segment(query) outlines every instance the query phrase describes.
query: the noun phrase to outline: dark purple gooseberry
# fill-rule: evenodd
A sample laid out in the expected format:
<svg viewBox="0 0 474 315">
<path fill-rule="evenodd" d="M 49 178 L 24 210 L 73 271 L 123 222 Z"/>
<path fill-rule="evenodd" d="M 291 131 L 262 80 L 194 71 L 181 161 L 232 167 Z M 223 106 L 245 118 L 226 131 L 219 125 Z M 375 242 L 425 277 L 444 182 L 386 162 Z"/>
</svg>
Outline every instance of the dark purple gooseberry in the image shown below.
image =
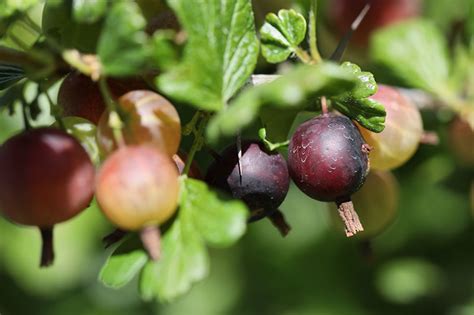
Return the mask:
<svg viewBox="0 0 474 315">
<path fill-rule="evenodd" d="M 295 132 L 290 142 L 288 156 L 288 164 L 291 177 L 299 188 L 310 197 L 320 201 L 333 201 L 337 203 L 340 214 L 346 226 L 346 235 L 351 236 L 363 230 L 358 217 L 353 208 L 350 196 L 362 186 L 368 173 L 368 148 L 357 128 L 348 117 L 331 114 L 325 114 L 308 121 L 299 126 Z"/>
<path fill-rule="evenodd" d="M 282 213 L 277 209 L 284 200 L 288 192 L 290 180 L 286 161 L 282 155 L 276 152 L 269 152 L 262 143 L 255 141 L 243 141 L 241 147 L 241 157 L 240 162 L 241 166 L 239 169 L 239 162 L 237 146 L 235 144 L 227 147 L 208 169 L 206 180 L 210 185 L 230 193 L 234 198 L 243 200 L 251 210 L 251 215 L 250 222 L 258 220 L 268 216 L 283 235 L 288 234 L 290 227 L 285 223 Z"/>
</svg>

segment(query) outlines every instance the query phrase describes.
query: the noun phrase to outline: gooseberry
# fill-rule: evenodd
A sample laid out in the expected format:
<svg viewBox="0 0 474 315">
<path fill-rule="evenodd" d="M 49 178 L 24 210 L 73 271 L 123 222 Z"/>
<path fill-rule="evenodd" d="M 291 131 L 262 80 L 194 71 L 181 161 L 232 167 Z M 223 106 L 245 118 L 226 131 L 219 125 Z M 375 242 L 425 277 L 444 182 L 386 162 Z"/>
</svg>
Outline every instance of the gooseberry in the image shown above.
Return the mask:
<svg viewBox="0 0 474 315">
<path fill-rule="evenodd" d="M 181 128 L 179 116 L 174 106 L 166 99 L 160 95 L 151 91 L 141 90 L 128 92 L 128 93 L 119 98 L 118 103 L 121 116 L 124 125 L 122 130 L 124 138 L 126 144 L 134 144 L 151 143 L 159 149 L 171 156 L 177 153 L 181 138 Z M 112 130 L 109 125 L 109 112 L 105 111 L 99 122 L 97 133 L 98 144 L 105 156 L 117 148 Z"/>
<path fill-rule="evenodd" d="M 368 169 L 368 148 L 358 130 L 349 118 L 329 113 L 314 118 L 300 125 L 295 132 L 291 139 L 288 150 L 288 164 L 291 177 L 297 186 L 306 194 L 312 198 L 321 201 L 333 201 L 337 203 L 339 212 L 345 224 L 347 237 L 364 230 L 351 202 L 351 195 L 360 189 L 367 175 Z"/>
<path fill-rule="evenodd" d="M 70 219 L 89 206 L 93 196 L 94 168 L 88 155 L 81 145 L 75 138 L 60 130 L 52 128 L 40 128 L 21 133 L 7 140 L 0 148 L 0 211 L 9 219 L 14 222 L 25 225 L 38 226 L 41 231 L 43 242 L 41 261 L 41 267 L 50 265 L 54 261 L 53 241 L 52 237 L 54 225 Z"/>
<path fill-rule="evenodd" d="M 372 169 L 387 170 L 393 169 L 402 165 L 412 157 L 418 148 L 423 132 L 423 128 L 422 119 L 419 111 L 413 103 L 394 88 L 384 85 L 379 85 L 377 93 L 369 98 L 380 102 L 384 105 L 386 112 L 385 129 L 379 133 L 375 133 L 359 126 L 360 132 L 368 144 L 373 147 L 370 156 L 370 164 Z"/>
<path fill-rule="evenodd" d="M 179 183 L 177 169 L 171 158 L 151 145 L 123 146 L 108 157 L 99 171 L 96 182 L 96 195 L 98 203 L 102 211 L 108 219 L 122 230 L 133 231 L 141 231 L 142 240 L 152 259 L 159 259 L 159 233 L 156 226 L 168 220 L 176 211 L 178 204 Z"/>
<path fill-rule="evenodd" d="M 209 168 L 206 177 L 206 182 L 213 186 L 230 193 L 234 198 L 243 200 L 247 205 L 251 211 L 251 216 L 250 221 L 255 221 L 268 216 L 277 227 L 283 235 L 288 234 L 290 227 L 282 219 L 281 214 L 278 208 L 284 200 L 289 190 L 289 176 L 286 162 L 282 155 L 276 152 L 269 152 L 262 143 L 255 141 L 244 141 L 241 145 L 241 151 L 240 166 L 237 146 L 234 144 L 226 148 L 218 159 L 213 162 Z"/>
</svg>

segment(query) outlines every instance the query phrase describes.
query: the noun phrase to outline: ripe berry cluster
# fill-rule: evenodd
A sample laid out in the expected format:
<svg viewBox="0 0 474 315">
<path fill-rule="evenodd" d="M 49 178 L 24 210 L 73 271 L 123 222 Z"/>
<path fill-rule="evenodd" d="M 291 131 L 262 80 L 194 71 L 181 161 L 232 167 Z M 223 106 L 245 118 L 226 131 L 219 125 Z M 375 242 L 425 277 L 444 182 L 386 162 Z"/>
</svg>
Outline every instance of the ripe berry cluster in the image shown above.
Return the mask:
<svg viewBox="0 0 474 315">
<path fill-rule="evenodd" d="M 61 130 L 56 126 L 27 130 L 11 138 L 0 147 L 0 209 L 7 218 L 20 224 L 39 226 L 43 240 L 42 267 L 52 263 L 54 256 L 52 240 L 53 225 L 71 218 L 87 208 L 94 195 L 105 216 L 120 229 L 115 236 L 126 231 L 141 231 L 142 240 L 152 259 L 159 259 L 159 231 L 157 227 L 171 218 L 178 207 L 179 185 L 178 175 L 184 170 L 186 155 L 178 152 L 181 139 L 181 127 L 180 118 L 174 106 L 162 96 L 148 89 L 147 85 L 138 79 L 129 81 L 109 80 L 107 85 L 117 105 L 116 112 L 109 112 L 97 84 L 85 76 L 72 72 L 64 80 L 59 92 L 58 103 L 65 114 L 66 130 Z M 385 130 L 379 134 L 371 133 L 352 122 L 348 117 L 333 113 L 325 113 L 300 125 L 292 136 L 288 150 L 288 165 L 282 154 L 268 150 L 261 141 L 247 141 L 231 145 L 218 155 L 210 166 L 205 179 L 211 185 L 228 192 L 235 198 L 243 200 L 251 211 L 249 222 L 268 217 L 284 236 L 291 230 L 279 209 L 289 190 L 290 177 L 303 192 L 315 200 L 336 202 L 348 237 L 364 230 L 351 201 L 351 196 L 361 188 L 369 171 L 369 151 L 373 148 L 370 158 L 372 168 L 386 170 L 398 166 L 408 160 L 416 149 L 422 133 L 421 119 L 415 107 L 390 87 L 382 86 L 373 98 L 384 102 L 388 114 Z M 86 144 L 81 142 L 80 128 L 73 128 L 78 122 L 91 124 L 90 132 L 98 124 L 95 137 L 103 162 L 97 172 L 89 155 L 91 151 Z M 120 116 L 122 125 L 118 133 L 110 124 L 114 113 Z M 188 176 L 201 177 L 199 169 L 193 164 Z"/>
</svg>

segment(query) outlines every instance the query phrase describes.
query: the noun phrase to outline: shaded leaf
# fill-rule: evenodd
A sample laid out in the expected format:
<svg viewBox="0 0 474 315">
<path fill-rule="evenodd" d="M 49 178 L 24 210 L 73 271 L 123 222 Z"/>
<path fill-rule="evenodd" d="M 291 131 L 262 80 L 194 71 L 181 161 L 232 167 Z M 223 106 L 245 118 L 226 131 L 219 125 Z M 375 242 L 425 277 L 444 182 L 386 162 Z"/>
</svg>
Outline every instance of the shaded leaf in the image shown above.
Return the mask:
<svg viewBox="0 0 474 315">
<path fill-rule="evenodd" d="M 135 74 L 141 70 L 146 64 L 151 53 L 148 44 L 148 37 L 144 30 L 146 23 L 137 4 L 133 2 L 116 1 L 107 16 L 98 45 L 98 55 L 104 68 L 103 70 L 105 74 L 113 76 L 123 76 Z"/>
<path fill-rule="evenodd" d="M 137 275 L 148 260 L 146 252 L 142 249 L 138 249 L 128 252 L 116 252 L 110 256 L 102 268 L 99 275 L 99 280 L 108 287 L 117 289 L 122 287 L 128 283 Z"/>
</svg>

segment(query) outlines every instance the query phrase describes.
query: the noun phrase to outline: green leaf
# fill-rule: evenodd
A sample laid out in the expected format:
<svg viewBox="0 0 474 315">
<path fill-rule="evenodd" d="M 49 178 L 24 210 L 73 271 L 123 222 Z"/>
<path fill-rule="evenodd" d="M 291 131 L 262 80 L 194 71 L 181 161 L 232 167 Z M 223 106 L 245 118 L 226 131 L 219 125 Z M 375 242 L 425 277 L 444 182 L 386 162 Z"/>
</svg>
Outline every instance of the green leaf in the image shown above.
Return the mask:
<svg viewBox="0 0 474 315">
<path fill-rule="evenodd" d="M 367 129 L 375 132 L 379 132 L 383 131 L 384 127 L 386 113 L 383 105 L 376 101 L 368 98 L 377 92 L 377 85 L 373 75 L 369 72 L 362 72 L 359 66 L 349 62 L 345 62 L 340 66 L 344 69 L 348 70 L 356 76 L 358 80 L 355 88 L 331 99 L 335 108 L 345 115 L 355 120 Z"/>
<path fill-rule="evenodd" d="M 374 95 L 377 91 L 377 84 L 372 73 L 368 72 L 363 72 L 359 66 L 353 63 L 349 62 L 344 62 L 341 66 L 342 68 L 347 70 L 354 74 L 357 78 L 357 83 L 355 87 L 351 90 L 340 96 L 348 98 L 347 97 L 356 99 L 365 98 Z"/>
<path fill-rule="evenodd" d="M 447 52 L 447 44 L 445 39 L 439 30 L 430 21 L 420 19 L 409 21 L 385 28 L 375 33 L 371 40 L 370 49 L 372 57 L 376 63 L 388 68 L 396 76 L 410 86 L 426 90 L 435 94 L 439 93 L 445 89 L 446 83 L 449 77 L 449 62 Z"/>
<path fill-rule="evenodd" d="M 140 291 L 142 296 L 145 300 L 149 300 L 157 298 L 162 301 L 169 301 L 188 291 L 193 283 L 201 280 L 206 277 L 209 271 L 209 258 L 203 241 L 199 233 L 193 223 L 189 213 L 180 213 L 179 217 L 173 224 L 172 228 L 165 234 L 162 244 L 162 258 L 157 262 L 150 262 L 143 271 L 140 278 Z"/>
<path fill-rule="evenodd" d="M 76 49 L 83 53 L 88 53 L 95 54 L 103 24 L 103 20 L 98 21 L 95 23 L 82 23 L 77 20 L 74 15 L 77 14 L 73 7 L 73 1 L 57 1 L 47 0 L 43 9 L 42 24 L 42 29 L 47 38 L 52 39 L 63 49 Z"/>
<path fill-rule="evenodd" d="M 107 16 L 98 45 L 98 54 L 102 63 L 104 73 L 113 76 L 123 76 L 135 74 L 141 70 L 146 64 L 150 55 L 150 50 L 148 44 L 148 37 L 144 30 L 146 23 L 137 4 L 133 2 L 116 1 Z"/>
<path fill-rule="evenodd" d="M 240 201 L 228 201 L 216 193 L 208 189 L 207 185 L 203 182 L 193 179 L 181 177 L 180 208 L 178 216 L 167 233 L 163 236 L 162 247 L 162 258 L 157 262 L 149 262 L 143 270 L 140 279 L 140 290 L 142 297 L 146 300 L 157 298 L 163 301 L 169 301 L 188 291 L 193 283 L 206 277 L 209 271 L 209 258 L 205 247 L 205 243 L 215 246 L 228 246 L 236 242 L 245 232 L 248 213 L 246 206 Z"/>
<path fill-rule="evenodd" d="M 334 106 L 336 109 L 345 115 L 355 120 L 365 128 L 369 130 L 377 133 L 382 132 L 385 127 L 385 117 L 386 115 L 384 107 L 382 104 L 372 99 L 367 98 L 365 99 L 349 99 L 342 102 L 338 101 L 335 101 Z"/>
<path fill-rule="evenodd" d="M 262 53 L 266 60 L 271 63 L 278 63 L 287 59 L 295 50 L 305 37 L 307 26 L 305 18 L 300 14 L 293 10 L 280 10 L 277 15 L 273 13 L 269 13 L 266 17 L 265 22 L 260 31 L 262 47 Z"/>
<path fill-rule="evenodd" d="M 9 87 L 25 77 L 25 74 L 22 68 L 18 67 L 18 66 L 6 64 L 1 64 L 0 62 L 0 90 L 3 90 Z"/>
<path fill-rule="evenodd" d="M 92 23 L 98 21 L 104 14 L 107 8 L 107 0 L 73 0 L 73 16 L 75 20 L 81 23 Z"/>
<path fill-rule="evenodd" d="M 209 141 L 214 142 L 221 136 L 228 136 L 233 135 L 240 130 L 251 123 L 258 115 L 262 107 L 267 106 L 271 106 L 277 108 L 296 109 L 300 108 L 300 105 L 309 99 L 319 96 L 331 96 L 338 95 L 349 89 L 352 89 L 357 83 L 356 79 L 352 74 L 336 65 L 331 63 L 322 63 L 314 66 L 310 65 L 301 65 L 296 67 L 290 72 L 272 82 L 250 88 L 240 94 L 226 110 L 222 111 L 212 118 L 207 129 L 207 136 Z"/>
<path fill-rule="evenodd" d="M 231 245 L 245 233 L 246 227 L 246 221 L 248 214 L 248 210 L 241 201 L 227 199 L 213 191 L 209 190 L 205 183 L 194 179 L 189 178 L 184 181 L 184 186 L 181 192 L 181 211 L 188 212 L 193 216 L 192 220 L 200 234 L 209 245 L 221 247 L 227 247 Z"/>
<path fill-rule="evenodd" d="M 132 280 L 141 270 L 148 260 L 146 252 L 142 249 L 138 249 L 128 252 L 117 252 L 110 256 L 102 268 L 99 275 L 99 279 L 105 286 L 116 289 L 121 288 Z"/>
<path fill-rule="evenodd" d="M 168 2 L 175 12 L 188 35 L 188 41 L 184 51 L 184 58 L 178 67 L 158 78 L 157 83 L 160 89 L 173 98 L 190 104 L 198 108 L 213 111 L 221 110 L 232 96 L 242 87 L 255 68 L 258 55 L 258 41 L 255 31 L 253 12 L 250 0 L 169 0 Z"/>
<path fill-rule="evenodd" d="M 39 0 L 0 0 L 0 18 L 5 18 L 19 12 L 24 12 L 40 2 Z"/>
</svg>

